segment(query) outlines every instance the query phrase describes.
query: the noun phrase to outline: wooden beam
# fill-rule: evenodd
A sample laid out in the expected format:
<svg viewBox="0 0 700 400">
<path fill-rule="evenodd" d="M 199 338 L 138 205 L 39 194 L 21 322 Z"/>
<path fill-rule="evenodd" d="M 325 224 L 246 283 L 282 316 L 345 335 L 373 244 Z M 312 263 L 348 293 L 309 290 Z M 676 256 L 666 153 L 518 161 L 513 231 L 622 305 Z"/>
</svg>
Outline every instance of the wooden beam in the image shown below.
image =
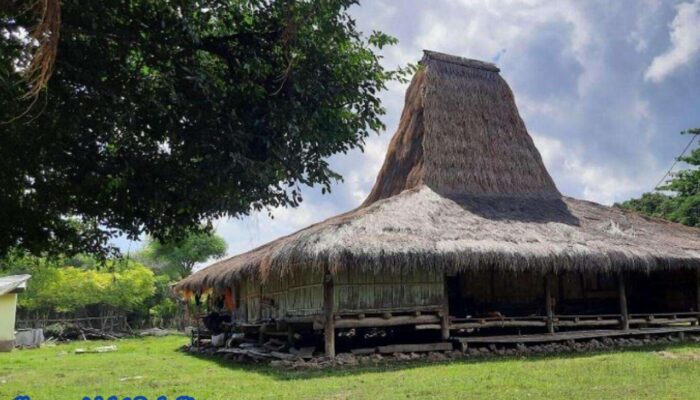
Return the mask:
<svg viewBox="0 0 700 400">
<path fill-rule="evenodd" d="M 419 318 L 411 315 L 406 315 L 404 316 L 394 316 L 388 319 L 380 317 L 366 317 L 362 319 L 354 319 L 346 318 L 336 321 L 335 322 L 335 328 L 352 328 L 375 327 L 385 327 L 407 325 L 432 324 L 440 322 L 441 318 L 435 315 L 421 315 Z"/>
<path fill-rule="evenodd" d="M 259 287 L 258 309 L 258 317 L 257 321 L 259 322 L 263 320 L 263 311 L 262 313 L 263 307 L 263 286 L 262 283 Z"/>
<path fill-rule="evenodd" d="M 412 344 L 401 344 L 382 346 L 377 347 L 377 352 L 384 354 L 388 354 L 402 352 L 400 353 L 417 352 L 444 351 L 449 351 L 453 349 L 453 345 L 448 342 L 440 342 L 436 343 Z"/>
<path fill-rule="evenodd" d="M 545 287 L 545 303 L 547 319 L 546 322 L 547 330 L 549 334 L 554 334 L 554 309 L 551 290 L 552 276 L 550 273 L 545 276 L 544 289 Z"/>
<path fill-rule="evenodd" d="M 693 332 L 700 332 L 700 327 L 668 327 L 666 328 L 655 328 L 633 329 L 626 331 L 622 331 L 618 329 L 613 329 L 582 331 L 559 332 L 553 335 L 545 334 L 521 335 L 478 336 L 460 337 L 453 338 L 457 341 L 465 343 L 485 343 L 489 344 L 502 343 L 543 343 L 559 341 L 578 340 L 585 340 L 594 338 L 615 337 L 657 335 L 664 335 L 682 332 L 688 333 Z"/>
<path fill-rule="evenodd" d="M 561 327 L 570 327 L 601 326 L 615 326 L 619 325 L 619 320 L 615 319 L 606 320 L 602 319 L 600 320 L 590 320 L 568 321 L 560 321 L 556 324 Z"/>
<path fill-rule="evenodd" d="M 618 274 L 618 288 L 620 308 L 621 318 L 621 329 L 627 331 L 629 330 L 629 316 L 627 303 L 625 283 L 624 279 L 624 275 L 621 271 Z"/>
<path fill-rule="evenodd" d="M 415 329 L 418 330 L 441 330 L 441 325 L 439 324 L 422 324 L 420 325 L 415 325 Z"/>
<path fill-rule="evenodd" d="M 335 330 L 334 307 L 334 293 L 333 278 L 328 268 L 324 270 L 323 292 L 324 306 L 324 332 L 325 352 L 326 356 L 334 358 L 335 356 Z"/>
<path fill-rule="evenodd" d="M 691 324 L 697 321 L 696 316 L 691 318 L 678 318 L 674 319 L 668 318 L 656 318 L 651 321 L 643 321 L 650 325 L 671 325 L 683 323 L 689 323 Z M 629 319 L 630 323 L 635 323 L 639 320 Z"/>
<path fill-rule="evenodd" d="M 450 328 L 449 305 L 449 299 L 447 283 L 447 276 L 443 273 L 443 303 L 442 314 L 440 318 L 441 330 L 441 336 L 442 340 L 448 340 L 450 336 Z"/>
<path fill-rule="evenodd" d="M 697 317 L 698 319 L 697 324 L 700 325 L 700 268 L 696 269 L 696 307 Z"/>
<path fill-rule="evenodd" d="M 465 322 L 451 323 L 450 325 L 451 329 L 464 329 L 477 328 L 500 327 L 543 327 L 548 325 L 542 321 L 520 321 L 504 320 L 502 321 L 494 321 L 472 322 Z"/>
<path fill-rule="evenodd" d="M 351 349 L 351 353 L 354 355 L 368 355 L 373 354 L 376 352 L 376 348 L 360 348 L 356 349 Z"/>
</svg>

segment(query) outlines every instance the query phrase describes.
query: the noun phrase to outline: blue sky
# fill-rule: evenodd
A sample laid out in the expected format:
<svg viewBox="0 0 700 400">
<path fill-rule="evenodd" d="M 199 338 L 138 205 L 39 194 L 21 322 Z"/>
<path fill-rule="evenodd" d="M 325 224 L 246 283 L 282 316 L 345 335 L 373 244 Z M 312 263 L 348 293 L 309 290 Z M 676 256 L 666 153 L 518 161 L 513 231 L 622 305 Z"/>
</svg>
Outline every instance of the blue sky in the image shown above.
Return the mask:
<svg viewBox="0 0 700 400">
<path fill-rule="evenodd" d="M 512 0 L 366 0 L 352 10 L 362 31 L 381 30 L 398 38 L 401 43 L 384 51 L 384 63 L 389 68 L 420 60 L 423 48 L 495 62 L 512 89 L 522 117 L 559 189 L 566 195 L 606 204 L 624 200 L 652 189 L 687 143 L 688 138 L 677 134 L 682 130 L 700 125 L 700 0 L 671 1 L 645 0 L 612 1 Z M 216 222 L 217 231 L 227 242 L 232 256 L 331 216 L 358 206 L 370 190 L 383 160 L 387 145 L 397 125 L 407 85 L 395 83 L 382 96 L 387 113 L 384 119 L 388 130 L 369 138 L 364 152 L 356 151 L 330 158 L 330 165 L 346 179 L 335 185 L 331 194 L 321 195 L 320 191 L 309 187 L 304 192 L 305 200 L 298 209 L 272 209 L 273 220 L 263 212 L 243 219 L 224 219 Z M 129 244 L 121 240 L 117 243 L 125 250 L 138 248 L 138 243 Z"/>
</svg>

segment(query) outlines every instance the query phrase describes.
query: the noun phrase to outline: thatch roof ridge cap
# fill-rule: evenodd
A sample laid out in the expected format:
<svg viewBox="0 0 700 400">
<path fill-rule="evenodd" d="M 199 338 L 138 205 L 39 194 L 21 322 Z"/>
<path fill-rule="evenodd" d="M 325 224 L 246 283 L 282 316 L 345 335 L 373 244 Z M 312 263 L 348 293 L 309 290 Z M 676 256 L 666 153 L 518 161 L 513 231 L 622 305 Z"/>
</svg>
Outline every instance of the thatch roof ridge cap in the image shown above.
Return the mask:
<svg viewBox="0 0 700 400">
<path fill-rule="evenodd" d="M 427 60 L 434 60 L 463 66 L 478 69 L 499 73 L 500 69 L 495 64 L 480 60 L 467 58 L 463 57 L 435 51 L 423 49 L 424 56 L 420 63 L 423 63 Z"/>
</svg>

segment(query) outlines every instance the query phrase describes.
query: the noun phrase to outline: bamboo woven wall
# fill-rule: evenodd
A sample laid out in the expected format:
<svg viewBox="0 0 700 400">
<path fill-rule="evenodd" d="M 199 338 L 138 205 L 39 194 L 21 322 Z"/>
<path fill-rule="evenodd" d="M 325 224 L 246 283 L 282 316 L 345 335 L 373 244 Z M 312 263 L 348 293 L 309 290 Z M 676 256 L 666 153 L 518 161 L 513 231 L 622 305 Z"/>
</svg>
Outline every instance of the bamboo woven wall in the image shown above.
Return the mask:
<svg viewBox="0 0 700 400">
<path fill-rule="evenodd" d="M 387 273 L 381 274 L 364 273 L 357 270 L 347 270 L 335 277 L 334 284 L 334 301 L 337 312 L 406 311 L 425 308 L 439 308 L 442 303 L 444 295 L 443 277 L 442 272 L 428 269 L 409 269 L 392 274 Z"/>
<path fill-rule="evenodd" d="M 441 307 L 444 294 L 442 273 L 424 268 L 423 270 L 408 270 L 392 274 L 384 274 L 378 275 L 351 270 L 347 270 L 334 277 L 334 301 L 336 313 L 363 313 L 436 309 Z M 323 314 L 323 277 L 321 272 L 315 269 L 304 269 L 299 273 L 283 278 L 279 276 L 272 277 L 262 285 L 250 279 L 241 282 L 241 300 L 239 318 L 248 322 L 269 319 L 282 319 L 287 318 Z"/>
</svg>

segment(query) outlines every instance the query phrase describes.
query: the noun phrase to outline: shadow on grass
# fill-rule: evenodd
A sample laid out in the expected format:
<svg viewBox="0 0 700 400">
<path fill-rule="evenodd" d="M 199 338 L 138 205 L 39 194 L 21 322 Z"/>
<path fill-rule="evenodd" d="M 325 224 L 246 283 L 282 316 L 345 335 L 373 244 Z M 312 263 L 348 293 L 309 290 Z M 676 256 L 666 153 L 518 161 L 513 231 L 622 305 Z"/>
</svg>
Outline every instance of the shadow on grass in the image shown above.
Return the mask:
<svg viewBox="0 0 700 400">
<path fill-rule="evenodd" d="M 511 362 L 546 362 L 556 359 L 562 360 L 569 359 L 582 359 L 605 355 L 610 355 L 630 353 L 647 353 L 672 350 L 680 348 L 688 348 L 700 350 L 700 343 L 688 342 L 680 342 L 677 343 L 654 344 L 636 347 L 629 347 L 600 351 L 569 352 L 518 356 L 498 356 L 474 357 L 432 362 L 427 360 L 389 361 L 376 364 L 351 366 L 341 366 L 315 370 L 291 370 L 280 367 L 272 367 L 264 363 L 248 363 L 225 359 L 221 356 L 187 353 L 191 357 L 214 363 L 224 368 L 236 371 L 255 372 L 267 375 L 282 381 L 315 379 L 316 378 L 343 377 L 365 374 L 379 373 L 426 368 L 436 366 L 471 365 Z"/>
</svg>

